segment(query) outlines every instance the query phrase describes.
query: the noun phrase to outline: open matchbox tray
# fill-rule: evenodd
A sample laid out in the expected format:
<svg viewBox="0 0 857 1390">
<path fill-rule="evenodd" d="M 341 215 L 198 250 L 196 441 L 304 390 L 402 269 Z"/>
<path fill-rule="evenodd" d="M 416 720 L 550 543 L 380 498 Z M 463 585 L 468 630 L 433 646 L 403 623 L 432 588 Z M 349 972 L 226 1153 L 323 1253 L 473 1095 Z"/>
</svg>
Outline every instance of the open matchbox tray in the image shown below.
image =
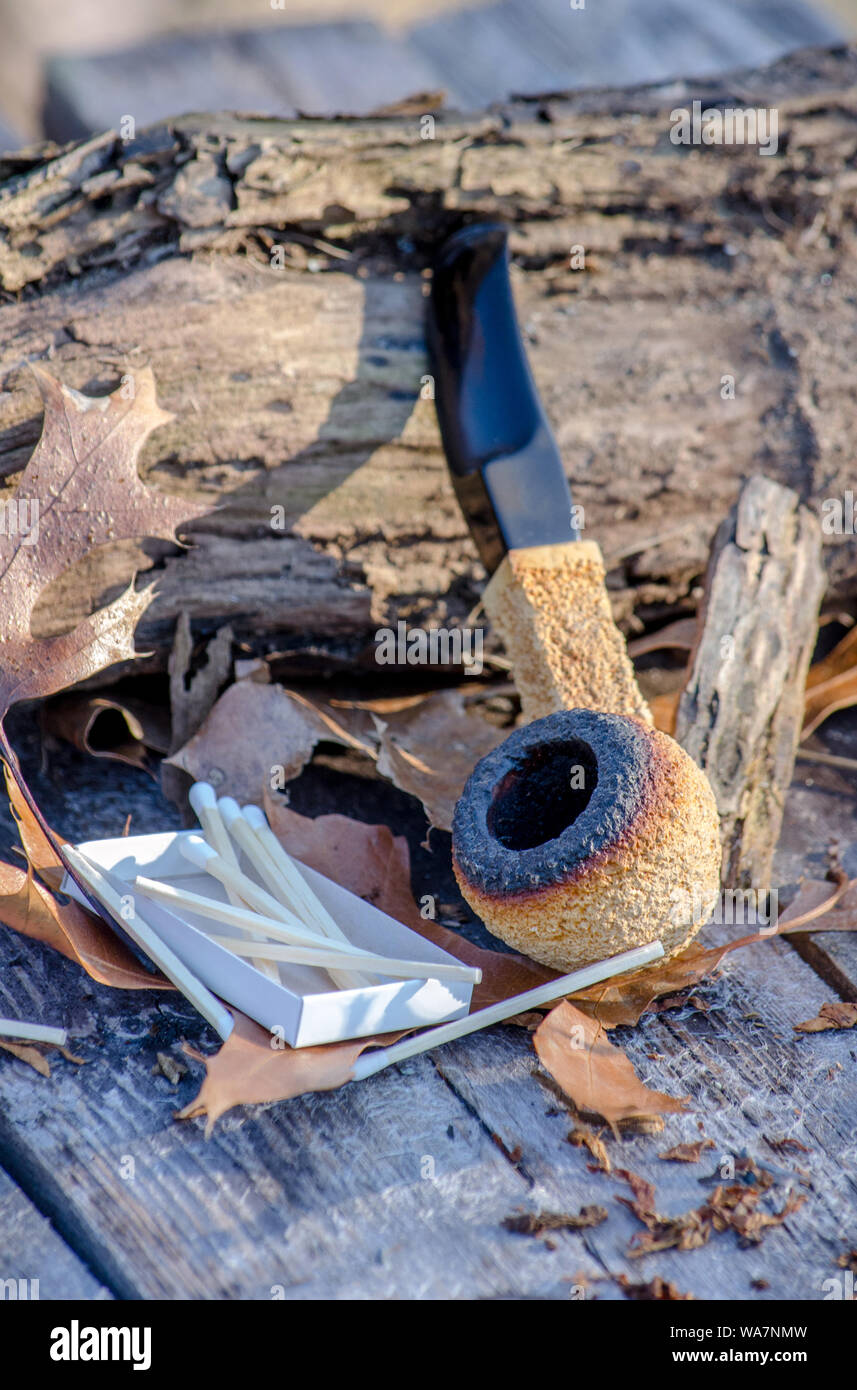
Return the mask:
<svg viewBox="0 0 857 1390">
<path fill-rule="evenodd" d="M 145 895 L 133 885 L 137 874 L 227 902 L 226 891 L 218 881 L 183 858 L 178 845 L 190 832 L 170 832 L 84 842 L 77 847 L 99 868 L 118 893 L 135 898 L 143 918 L 190 971 L 219 998 L 230 1003 L 296 1048 L 445 1022 L 468 1014 L 473 984 L 463 980 L 394 980 L 378 978 L 379 983 L 347 990 L 334 989 L 323 969 L 284 963 L 279 966 L 280 984 L 266 977 L 251 964 L 213 941 L 210 934 L 247 939 L 238 929 L 183 908 L 169 908 Z M 452 956 L 377 908 L 303 864 L 300 868 L 311 887 L 354 945 L 388 956 L 431 963 L 457 963 Z M 64 875 L 62 891 L 88 907 L 90 906 L 69 874 Z M 240 866 L 256 883 L 261 881 L 244 856 Z"/>
</svg>

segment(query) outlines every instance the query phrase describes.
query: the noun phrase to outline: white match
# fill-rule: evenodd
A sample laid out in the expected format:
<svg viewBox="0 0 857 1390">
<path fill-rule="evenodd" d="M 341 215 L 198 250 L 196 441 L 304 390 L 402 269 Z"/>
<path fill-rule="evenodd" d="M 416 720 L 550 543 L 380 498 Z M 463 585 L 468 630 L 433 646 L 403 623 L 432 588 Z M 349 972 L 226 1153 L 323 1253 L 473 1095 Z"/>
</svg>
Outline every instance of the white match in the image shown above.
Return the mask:
<svg viewBox="0 0 857 1390">
<path fill-rule="evenodd" d="M 430 962 L 396 961 L 347 943 L 335 943 L 305 931 L 297 941 L 291 928 L 286 928 L 278 921 L 168 884 L 138 876 L 134 885 L 145 895 L 176 907 L 182 907 L 223 924 L 245 929 L 251 922 L 258 931 L 283 943 L 279 946 L 210 934 L 210 939 L 226 946 L 236 954 L 251 955 L 256 950 L 270 955 L 271 959 L 292 960 L 301 964 L 320 964 L 325 968 L 336 960 L 343 964 L 353 961 L 381 974 L 399 973 L 392 970 L 381 970 L 381 964 L 405 967 L 403 978 L 455 978 L 478 984 L 483 976 L 478 968 L 450 962 Z M 295 952 L 310 953 L 319 960 L 304 959 Z"/>
<path fill-rule="evenodd" d="M 147 922 L 140 912 L 135 897 L 132 917 L 127 916 L 127 897 L 116 891 L 98 868 L 80 851 L 69 844 L 63 844 L 61 852 L 73 874 L 85 884 L 110 916 L 115 918 L 163 972 L 190 1001 L 224 1039 L 228 1037 L 233 1027 L 232 1015 L 220 1002 L 182 962 Z"/>
<path fill-rule="evenodd" d="M 482 972 L 475 968 L 443 962 L 410 961 L 405 959 L 389 958 L 367 952 L 357 957 L 338 951 L 334 943 L 311 948 L 269 943 L 259 946 L 239 938 L 210 934 L 212 941 L 240 956 L 249 956 L 255 947 L 273 960 L 303 965 L 319 966 L 330 972 L 331 964 L 349 965 L 358 958 L 375 974 L 405 979 L 434 980 L 460 980 L 478 984 Z"/>
<path fill-rule="evenodd" d="M 239 863 L 230 836 L 222 818 L 214 787 L 206 782 L 200 781 L 193 784 L 188 794 L 188 800 L 198 819 L 208 843 L 230 866 L 237 870 Z M 279 969 L 269 961 L 260 958 L 254 962 L 267 977 L 279 982 Z M 230 902 L 240 906 L 241 898 L 232 887 L 225 885 Z"/>
<path fill-rule="evenodd" d="M 665 955 L 662 944 L 659 940 L 589 966 L 449 1023 L 438 1026 L 386 1048 L 363 1054 L 354 1063 L 351 1080 L 360 1080 L 372 1075 L 386 1067 L 537 1007 L 551 1002 L 609 978 L 650 963 Z"/>
<path fill-rule="evenodd" d="M 254 812 L 268 829 L 264 814 L 256 807 L 246 807 L 242 810 L 233 798 L 222 798 L 218 804 L 221 815 L 228 830 L 256 868 L 278 900 L 295 911 L 310 929 L 314 926 L 325 936 L 338 941 L 348 941 L 346 936 L 307 885 L 275 839 L 282 853 L 276 859 L 254 830 L 254 818 L 248 812 Z M 343 974 L 331 972 L 335 983 L 344 988 L 356 988 L 368 985 L 370 981 L 357 973 Z M 288 862 L 289 874 L 283 872 L 283 857 Z"/>
<path fill-rule="evenodd" d="M 47 1043 L 62 1047 L 66 1045 L 68 1036 L 66 1030 L 61 1028 L 37 1024 L 32 1024 L 14 1020 L 0 1019 L 0 1037 Z"/>
<path fill-rule="evenodd" d="M 287 944 L 305 946 L 322 950 L 336 949 L 339 953 L 361 958 L 369 954 L 348 942 L 334 943 L 307 928 L 294 917 L 285 923 L 286 910 L 281 908 L 277 918 L 242 907 L 237 907 L 197 893 L 139 875 L 135 880 L 135 885 L 145 895 L 163 902 L 186 908 L 204 917 L 282 941 Z"/>
</svg>

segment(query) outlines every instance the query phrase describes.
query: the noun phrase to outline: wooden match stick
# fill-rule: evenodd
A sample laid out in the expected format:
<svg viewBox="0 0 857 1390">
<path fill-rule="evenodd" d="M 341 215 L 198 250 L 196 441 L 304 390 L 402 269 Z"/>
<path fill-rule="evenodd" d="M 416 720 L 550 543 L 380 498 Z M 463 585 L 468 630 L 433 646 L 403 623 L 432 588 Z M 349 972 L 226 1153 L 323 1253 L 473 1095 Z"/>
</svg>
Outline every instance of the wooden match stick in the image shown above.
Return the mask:
<svg viewBox="0 0 857 1390">
<path fill-rule="evenodd" d="M 433 1028 L 389 1047 L 362 1054 L 354 1063 L 351 1080 L 361 1080 L 388 1066 L 539 1006 L 553 1001 L 611 977 L 650 963 L 664 956 L 662 942 L 656 941 L 584 968 L 459 1019 Z"/>
<path fill-rule="evenodd" d="M 14 1020 L 0 1019 L 0 1037 L 20 1039 L 35 1042 L 49 1043 L 61 1047 L 66 1045 L 68 1035 L 65 1029 L 43 1025 L 26 1023 Z"/>
<path fill-rule="evenodd" d="M 411 961 L 366 953 L 359 958 L 376 974 L 406 979 L 439 980 L 462 980 L 477 984 L 481 978 L 480 969 L 446 962 Z M 335 945 L 310 948 L 265 942 L 259 949 L 272 959 L 302 965 L 320 966 L 330 973 L 330 962 L 349 965 L 356 957 L 337 951 Z M 237 938 L 211 934 L 210 940 L 240 956 L 248 956 L 254 949 L 253 943 Z"/>
<path fill-rule="evenodd" d="M 221 816 L 214 788 L 208 782 L 200 781 L 193 784 L 188 794 L 188 800 L 200 823 L 206 840 L 223 859 L 235 869 L 239 869 L 239 863 L 229 834 Z M 256 967 L 269 978 L 279 982 L 279 970 L 272 962 L 260 958 L 253 961 Z M 229 901 L 234 905 L 240 905 L 242 900 L 233 888 L 225 885 Z"/>
<path fill-rule="evenodd" d="M 233 1029 L 233 1018 L 225 1007 L 182 962 L 148 923 L 140 912 L 135 897 L 133 915 L 129 920 L 126 914 L 126 900 L 112 886 L 97 867 L 79 850 L 68 844 L 63 844 L 61 853 L 74 875 L 84 882 L 109 915 L 117 919 L 128 933 L 225 1040 Z"/>
<path fill-rule="evenodd" d="M 340 959 L 344 964 L 352 960 L 374 971 L 376 964 L 390 964 L 390 959 L 346 943 L 340 944 L 306 933 L 296 942 L 291 931 L 279 922 L 243 908 L 230 905 L 139 875 L 134 884 L 142 893 L 177 907 L 184 907 L 221 923 L 246 929 L 248 922 L 252 922 L 256 929 L 281 941 L 284 945 L 275 947 L 266 942 L 258 945 L 260 951 L 270 952 L 273 959 L 291 960 L 293 955 L 281 955 L 280 951 L 311 953 L 319 958 L 318 963 L 327 969 L 326 962 Z M 454 978 L 476 983 L 481 982 L 482 974 L 480 968 L 449 962 L 429 962 L 395 961 L 396 965 L 406 966 L 409 972 L 405 978 Z M 258 944 L 236 938 L 215 936 L 211 934 L 209 938 L 241 955 L 251 955 Z M 312 964 L 317 963 L 294 956 L 295 963 Z M 391 973 L 378 968 L 378 974 Z"/>
<path fill-rule="evenodd" d="M 266 853 L 270 862 L 286 884 L 294 900 L 298 901 L 306 913 L 314 918 L 326 935 L 339 940 L 348 940 L 344 933 L 320 900 L 302 874 L 300 864 L 291 857 L 274 834 L 263 811 L 255 805 L 246 805 L 242 811 L 242 815 Z"/>
<path fill-rule="evenodd" d="M 322 935 L 342 941 L 347 939 L 327 913 L 327 923 L 317 913 L 310 916 L 300 895 L 293 892 L 292 887 L 255 834 L 237 802 L 232 797 L 224 797 L 218 801 L 218 811 L 226 829 L 253 864 L 276 898 L 285 906 L 294 910 L 310 930 L 317 926 Z M 361 988 L 371 983 L 368 977 L 357 972 L 345 972 L 330 970 L 331 979 L 341 988 Z"/>
<path fill-rule="evenodd" d="M 370 954 L 349 943 L 333 943 L 307 928 L 294 917 L 284 923 L 285 909 L 281 909 L 281 916 L 276 918 L 245 907 L 237 907 L 194 892 L 139 875 L 135 880 L 135 885 L 144 894 L 165 903 L 187 908 L 200 915 L 249 932 L 261 933 L 288 944 L 328 951 L 333 950 L 356 957 L 363 957 Z"/>
</svg>

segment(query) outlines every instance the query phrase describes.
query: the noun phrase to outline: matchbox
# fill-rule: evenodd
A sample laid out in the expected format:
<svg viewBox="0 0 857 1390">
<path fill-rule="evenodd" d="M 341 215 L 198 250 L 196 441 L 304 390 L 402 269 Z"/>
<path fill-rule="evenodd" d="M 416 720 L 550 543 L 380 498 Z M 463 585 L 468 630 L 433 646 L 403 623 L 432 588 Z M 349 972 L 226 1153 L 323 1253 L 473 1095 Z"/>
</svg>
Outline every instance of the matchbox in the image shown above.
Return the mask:
<svg viewBox="0 0 857 1390">
<path fill-rule="evenodd" d="M 280 963 L 278 981 L 267 978 L 251 963 L 210 939 L 215 935 L 242 938 L 242 932 L 184 907 L 167 907 L 144 894 L 133 882 L 138 875 L 227 903 L 224 886 L 184 858 L 179 845 L 191 832 L 169 832 L 86 842 L 78 846 L 114 888 L 185 965 L 214 994 L 243 1012 L 295 1048 L 441 1023 L 468 1014 L 473 985 L 468 980 L 382 979 L 360 988 L 333 989 L 327 972 L 318 967 Z M 438 965 L 458 964 L 451 955 L 385 913 L 303 864 L 301 869 L 312 889 L 355 946 L 386 956 Z M 66 873 L 61 891 L 89 906 L 73 879 Z M 242 856 L 241 868 L 258 883 L 253 866 Z M 126 927 L 133 936 L 133 917 L 129 917 Z"/>
</svg>

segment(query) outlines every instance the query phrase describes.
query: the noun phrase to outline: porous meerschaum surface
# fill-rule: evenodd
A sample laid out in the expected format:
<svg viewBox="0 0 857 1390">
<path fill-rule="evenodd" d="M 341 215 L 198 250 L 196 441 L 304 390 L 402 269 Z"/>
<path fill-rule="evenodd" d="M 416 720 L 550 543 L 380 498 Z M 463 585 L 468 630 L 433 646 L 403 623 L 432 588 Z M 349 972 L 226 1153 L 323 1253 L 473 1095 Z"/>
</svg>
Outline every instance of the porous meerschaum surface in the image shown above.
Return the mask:
<svg viewBox="0 0 857 1390">
<path fill-rule="evenodd" d="M 614 623 L 605 582 L 605 569 L 599 545 L 591 540 L 509 550 L 486 588 L 483 598 L 485 610 L 503 638 L 527 720 L 534 720 L 555 712 L 581 707 L 638 716 L 650 725 L 652 716 L 638 686 L 623 636 Z"/>
<path fill-rule="evenodd" d="M 456 807 L 453 825 L 453 866 L 463 896 L 494 934 L 529 957 L 564 972 L 660 938 L 668 956 L 683 950 L 708 917 L 719 892 L 721 859 L 718 816 L 714 796 L 703 772 L 673 739 L 634 717 L 577 708 L 554 714 L 518 729 L 476 765 Z M 589 800 L 565 828 L 550 768 L 583 768 L 588 787 L 566 799 L 565 812 L 572 815 L 588 794 Z"/>
</svg>

